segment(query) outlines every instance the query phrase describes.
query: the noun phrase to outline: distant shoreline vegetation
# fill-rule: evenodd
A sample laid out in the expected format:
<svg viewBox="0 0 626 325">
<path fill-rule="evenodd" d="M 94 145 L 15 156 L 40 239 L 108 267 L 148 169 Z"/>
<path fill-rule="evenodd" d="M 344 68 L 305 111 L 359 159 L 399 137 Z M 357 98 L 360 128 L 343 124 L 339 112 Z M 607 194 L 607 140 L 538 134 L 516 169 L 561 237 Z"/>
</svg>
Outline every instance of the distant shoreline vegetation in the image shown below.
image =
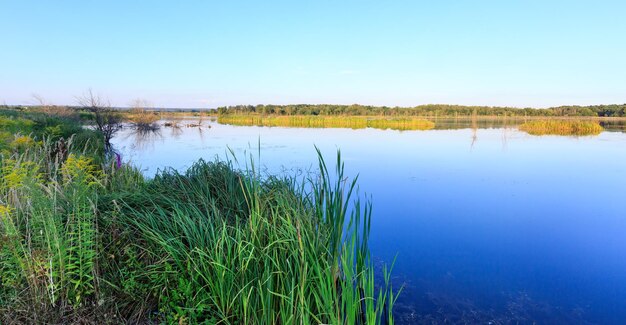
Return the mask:
<svg viewBox="0 0 626 325">
<path fill-rule="evenodd" d="M 308 116 L 304 115 L 292 116 L 272 116 L 250 115 L 220 115 L 217 123 L 224 124 L 246 126 L 273 126 L 290 127 L 313 128 L 347 128 L 356 129 L 371 128 L 382 129 L 405 130 L 429 130 L 435 128 L 435 123 L 431 121 L 414 118 L 374 118 L 359 116 Z"/>
<path fill-rule="evenodd" d="M 589 106 L 568 105 L 545 108 L 528 108 L 485 106 L 473 106 L 438 104 L 421 105 L 413 107 L 397 107 L 362 105 L 357 104 L 347 105 L 321 104 L 301 104 L 279 105 L 267 104 L 269 105 L 245 105 L 225 106 L 214 109 L 192 108 L 176 108 L 154 107 L 146 108 L 147 111 L 158 112 L 165 114 L 190 113 L 214 115 L 233 115 L 252 114 L 289 116 L 294 115 L 335 116 L 339 115 L 352 116 L 378 116 L 401 117 L 405 116 L 420 117 L 469 117 L 473 116 L 490 117 L 619 117 L 626 117 L 626 104 L 588 105 Z M 23 110 L 36 109 L 41 105 L 0 105 L 0 108 Z M 83 107 L 77 106 L 50 105 L 50 107 L 80 109 Z M 131 107 L 111 107 L 122 112 L 131 111 Z"/>
<path fill-rule="evenodd" d="M 243 105 L 220 107 L 216 110 L 219 115 L 261 114 L 266 115 L 307 115 L 334 116 L 338 115 L 355 116 L 391 116 L 437 117 L 480 116 L 493 116 L 530 117 L 534 116 L 553 117 L 626 117 L 626 104 L 597 105 L 589 106 L 562 106 L 547 108 L 526 108 L 479 106 L 445 105 L 435 104 L 423 105 L 412 107 L 394 107 L 358 105 L 300 104 L 295 105 Z"/>
</svg>

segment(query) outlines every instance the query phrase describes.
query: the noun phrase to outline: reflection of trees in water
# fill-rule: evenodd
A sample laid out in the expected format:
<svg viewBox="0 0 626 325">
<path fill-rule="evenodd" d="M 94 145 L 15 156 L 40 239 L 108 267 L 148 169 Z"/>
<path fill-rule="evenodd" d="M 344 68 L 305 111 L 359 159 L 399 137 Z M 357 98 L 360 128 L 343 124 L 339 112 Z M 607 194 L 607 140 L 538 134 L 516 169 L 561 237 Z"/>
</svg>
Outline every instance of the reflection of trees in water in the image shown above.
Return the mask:
<svg viewBox="0 0 626 325">
<path fill-rule="evenodd" d="M 161 130 L 162 129 L 144 129 L 138 128 L 140 129 L 135 129 L 129 134 L 127 138 L 133 138 L 133 143 L 132 148 L 135 150 L 144 150 L 149 148 L 154 147 L 156 140 L 163 140 L 163 136 Z"/>
<path fill-rule="evenodd" d="M 166 125 L 170 130 L 170 136 L 173 138 L 178 139 L 183 132 L 182 128 L 180 125 L 180 124 L 174 122 L 168 125 Z"/>
<path fill-rule="evenodd" d="M 202 127 L 201 126 L 196 128 L 198 132 L 199 137 L 202 144 L 203 143 L 204 145 L 204 131 Z M 201 121 L 200 124 L 202 123 Z"/>
<path fill-rule="evenodd" d="M 192 128 L 197 130 L 201 141 L 205 140 L 204 139 L 204 128 L 210 128 L 210 125 L 205 127 L 203 118 L 198 119 L 191 122 L 186 122 L 180 119 L 170 119 L 163 123 L 163 127 L 170 129 L 170 137 L 178 139 L 184 132 L 183 128 L 192 129 Z"/>
<path fill-rule="evenodd" d="M 506 150 L 508 147 L 508 141 L 511 134 L 511 130 L 513 130 L 520 124 L 519 120 L 511 120 L 505 116 L 496 122 L 491 122 L 491 124 L 484 124 L 485 121 L 480 121 L 476 116 L 472 116 L 470 120 L 470 128 L 472 131 L 470 150 L 473 150 L 478 139 L 478 130 L 482 128 L 498 128 L 502 130 L 501 138 L 502 144 L 502 150 Z M 467 125 L 467 122 L 464 123 Z"/>
<path fill-rule="evenodd" d="M 622 132 L 626 133 L 626 121 L 624 120 L 618 120 L 602 121 L 603 120 L 599 121 L 600 125 L 607 131 Z"/>
</svg>

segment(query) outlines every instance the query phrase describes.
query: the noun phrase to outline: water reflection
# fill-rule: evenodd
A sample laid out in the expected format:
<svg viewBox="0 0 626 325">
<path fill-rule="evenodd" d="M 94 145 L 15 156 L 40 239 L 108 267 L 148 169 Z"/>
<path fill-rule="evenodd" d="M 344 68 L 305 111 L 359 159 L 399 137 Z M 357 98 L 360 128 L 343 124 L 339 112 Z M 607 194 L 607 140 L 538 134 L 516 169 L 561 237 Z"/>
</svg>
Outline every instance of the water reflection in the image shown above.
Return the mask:
<svg viewBox="0 0 626 325">
<path fill-rule="evenodd" d="M 473 116 L 471 122 L 472 136 L 471 149 L 473 149 L 475 144 L 478 139 L 477 133 L 478 129 L 477 121 L 475 116 Z M 458 120 L 457 120 L 455 124 L 455 126 L 458 126 Z"/>
<path fill-rule="evenodd" d="M 434 118 L 430 119 L 435 123 L 435 129 L 438 130 L 473 129 L 473 128 L 484 129 L 503 128 L 516 129 L 521 125 L 530 121 L 537 120 L 536 118 L 512 117 L 492 117 L 488 118 L 480 117 L 473 117 L 444 118 Z M 588 119 L 591 121 L 596 121 L 603 127 L 605 131 L 612 132 L 626 132 L 626 119 Z"/>
<path fill-rule="evenodd" d="M 122 136 L 127 143 L 132 143 L 131 150 L 142 151 L 154 148 L 155 144 L 164 139 L 162 132 L 160 128 L 151 128 L 147 129 L 141 128 L 134 128 L 129 126 L 125 126 L 126 132 L 122 132 Z"/>
<path fill-rule="evenodd" d="M 179 129 L 163 127 L 161 134 L 140 138 L 127 128 L 113 141 L 127 159 L 142 167 L 148 176 L 165 166 L 183 169 L 199 158 L 212 159 L 217 155 L 223 158 L 231 151 L 247 162 L 245 154 L 252 152 L 269 173 L 312 169 L 316 164 L 315 144 L 329 158 L 340 148 L 350 176 L 359 175 L 360 191 L 373 195 L 373 212 L 371 246 L 373 255 L 388 263 L 397 255 L 393 282 L 407 285 L 396 305 L 399 324 L 465 323 L 620 324 L 626 316 L 626 221 L 623 210 L 623 187 L 626 182 L 626 133 L 618 126 L 604 124 L 605 132 L 593 137 L 536 137 L 517 130 L 519 119 L 476 120 L 459 118 L 438 120 L 433 131 L 386 131 L 370 129 L 299 129 L 227 126 L 204 120 L 202 128 L 184 126 L 198 122 L 178 121 Z M 256 147 L 260 145 L 260 159 L 256 155 Z"/>
</svg>

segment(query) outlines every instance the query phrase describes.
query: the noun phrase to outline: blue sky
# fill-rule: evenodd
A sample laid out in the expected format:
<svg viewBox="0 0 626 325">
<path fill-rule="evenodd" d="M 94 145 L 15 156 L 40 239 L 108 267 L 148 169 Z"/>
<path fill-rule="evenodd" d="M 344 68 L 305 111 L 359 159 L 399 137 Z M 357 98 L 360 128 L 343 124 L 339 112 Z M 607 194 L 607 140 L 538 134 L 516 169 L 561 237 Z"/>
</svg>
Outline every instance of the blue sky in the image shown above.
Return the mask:
<svg viewBox="0 0 626 325">
<path fill-rule="evenodd" d="M 125 106 L 134 98 L 144 98 L 161 107 L 212 107 L 237 104 L 335 103 L 409 106 L 434 103 L 547 107 L 564 104 L 625 103 L 626 97 L 626 1 L 620 1 L 218 1 L 18 1 L 0 0 L 0 104 L 33 104 L 32 94 L 36 93 L 55 104 L 73 104 L 75 96 L 90 88 L 111 100 L 114 105 Z"/>
</svg>

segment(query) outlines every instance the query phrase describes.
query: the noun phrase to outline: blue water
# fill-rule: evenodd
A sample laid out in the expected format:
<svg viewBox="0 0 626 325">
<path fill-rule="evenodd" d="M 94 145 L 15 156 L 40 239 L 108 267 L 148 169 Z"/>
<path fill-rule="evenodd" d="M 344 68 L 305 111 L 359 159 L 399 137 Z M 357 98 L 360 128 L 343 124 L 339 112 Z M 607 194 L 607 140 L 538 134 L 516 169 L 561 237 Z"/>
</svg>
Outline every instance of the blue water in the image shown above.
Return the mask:
<svg viewBox="0 0 626 325">
<path fill-rule="evenodd" d="M 524 324 L 529 323 L 626 324 L 626 142 L 626 133 L 608 132 L 592 137 L 531 136 L 512 128 L 413 131 L 239 127 L 204 122 L 205 128 L 162 128 L 159 134 L 140 136 L 127 129 L 114 139 L 124 158 L 143 168 L 147 176 L 166 166 L 184 170 L 199 158 L 227 157 L 232 150 L 242 166 L 250 155 L 268 172 L 294 172 L 316 168 L 317 160 L 314 145 L 318 146 L 329 161 L 334 161 L 337 149 L 341 150 L 348 174 L 359 175 L 360 194 L 371 196 L 374 208 L 370 249 L 377 260 L 388 263 L 397 255 L 393 283 L 405 286 L 396 308 L 398 323 L 461 323 Z"/>
</svg>

